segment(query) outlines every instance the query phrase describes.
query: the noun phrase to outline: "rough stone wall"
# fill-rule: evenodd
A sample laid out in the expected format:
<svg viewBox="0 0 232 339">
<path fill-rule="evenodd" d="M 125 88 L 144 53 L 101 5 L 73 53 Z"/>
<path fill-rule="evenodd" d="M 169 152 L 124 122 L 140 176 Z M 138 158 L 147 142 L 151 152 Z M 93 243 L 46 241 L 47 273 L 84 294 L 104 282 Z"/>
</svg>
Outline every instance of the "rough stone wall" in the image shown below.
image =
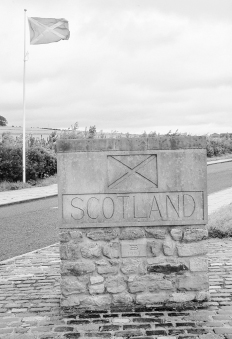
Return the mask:
<svg viewBox="0 0 232 339">
<path fill-rule="evenodd" d="M 60 230 L 61 273 L 62 277 L 61 288 L 62 295 L 61 306 L 75 306 L 86 309 L 103 309 L 119 305 L 126 306 L 135 304 L 140 305 L 149 305 L 168 302 L 175 302 L 202 301 L 208 299 L 208 277 L 207 273 L 208 267 L 206 256 L 206 246 L 207 230 L 204 225 L 169 227 L 164 226 L 160 227 L 90 228 L 76 230 L 72 228 Z M 146 244 L 146 256 L 140 257 L 121 257 L 121 243 L 126 240 L 132 243 L 142 239 Z"/>
</svg>

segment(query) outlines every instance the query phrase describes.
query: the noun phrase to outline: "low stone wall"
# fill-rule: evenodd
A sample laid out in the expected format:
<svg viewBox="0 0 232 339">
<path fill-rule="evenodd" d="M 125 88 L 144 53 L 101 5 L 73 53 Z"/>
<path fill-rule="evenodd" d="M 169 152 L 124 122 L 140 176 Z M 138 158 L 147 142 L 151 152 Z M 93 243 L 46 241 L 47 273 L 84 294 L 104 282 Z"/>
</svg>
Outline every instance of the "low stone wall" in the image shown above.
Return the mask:
<svg viewBox="0 0 232 339">
<path fill-rule="evenodd" d="M 208 282 L 205 238 L 207 238 L 207 231 L 205 226 L 189 227 L 146 227 L 86 229 L 77 230 L 71 229 L 61 230 L 60 237 L 61 245 L 60 249 L 62 262 L 61 268 L 62 280 L 61 288 L 62 292 L 61 306 L 77 306 L 87 309 L 105 308 L 118 305 L 127 306 L 132 304 L 145 305 L 160 303 L 164 303 L 168 301 L 176 302 L 201 301 L 208 299 Z M 146 243 L 146 256 L 141 258 L 135 257 L 122 257 L 120 247 L 123 241 L 138 244 L 140 240 Z"/>
</svg>

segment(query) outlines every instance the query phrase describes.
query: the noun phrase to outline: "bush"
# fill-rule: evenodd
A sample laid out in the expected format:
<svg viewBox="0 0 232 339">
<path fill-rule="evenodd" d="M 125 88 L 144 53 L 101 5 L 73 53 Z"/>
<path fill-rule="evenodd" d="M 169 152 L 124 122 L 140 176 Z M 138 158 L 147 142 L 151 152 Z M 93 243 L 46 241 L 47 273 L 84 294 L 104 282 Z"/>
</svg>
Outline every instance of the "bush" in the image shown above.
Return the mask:
<svg viewBox="0 0 232 339">
<path fill-rule="evenodd" d="M 26 176 L 27 180 L 35 180 L 45 178 L 49 176 L 54 175 L 57 171 L 57 161 L 55 155 L 50 153 L 45 149 L 41 147 L 31 147 L 26 150 Z M 0 180 L 2 181 L 7 180 L 5 181 L 15 182 L 22 179 L 23 172 L 22 165 L 22 147 L 14 146 L 2 147 L 1 145 L 0 150 Z"/>
<path fill-rule="evenodd" d="M 219 156 L 228 153 L 232 153 L 232 139 L 225 137 L 207 137 L 207 155 L 208 157 Z"/>
<path fill-rule="evenodd" d="M 232 204 L 227 205 L 222 207 L 211 214 L 210 213 L 209 220 L 207 226 L 209 233 L 209 237 L 213 238 L 217 238 L 232 237 Z"/>
</svg>

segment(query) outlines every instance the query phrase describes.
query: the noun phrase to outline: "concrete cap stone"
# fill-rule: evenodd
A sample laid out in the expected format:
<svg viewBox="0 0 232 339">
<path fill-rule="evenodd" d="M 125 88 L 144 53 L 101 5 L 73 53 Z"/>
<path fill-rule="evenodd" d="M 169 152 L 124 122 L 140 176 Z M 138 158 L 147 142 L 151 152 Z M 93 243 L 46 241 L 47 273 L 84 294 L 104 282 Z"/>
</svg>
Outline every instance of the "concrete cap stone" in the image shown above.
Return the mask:
<svg viewBox="0 0 232 339">
<path fill-rule="evenodd" d="M 160 150 L 167 150 L 190 149 L 206 149 L 206 137 L 202 136 L 184 136 L 159 136 L 155 137 L 139 138 L 119 138 L 91 139 L 61 139 L 57 141 L 57 152 L 61 153 L 68 152 L 86 152 L 119 151 L 137 151 Z"/>
</svg>

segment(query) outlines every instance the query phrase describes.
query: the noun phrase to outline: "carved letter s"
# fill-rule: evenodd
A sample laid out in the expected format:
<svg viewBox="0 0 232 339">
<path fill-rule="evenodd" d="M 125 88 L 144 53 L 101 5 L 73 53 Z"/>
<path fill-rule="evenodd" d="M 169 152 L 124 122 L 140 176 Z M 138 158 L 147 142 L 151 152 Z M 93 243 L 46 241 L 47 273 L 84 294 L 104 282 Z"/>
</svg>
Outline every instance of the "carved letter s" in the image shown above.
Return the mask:
<svg viewBox="0 0 232 339">
<path fill-rule="evenodd" d="M 78 207 L 74 205 L 73 206 L 73 201 L 76 199 L 78 199 L 82 201 L 82 202 L 84 201 L 80 198 L 76 197 L 72 199 L 71 202 L 71 206 L 72 206 L 77 209 L 81 211 L 82 215 L 80 218 L 75 218 L 73 215 L 72 213 L 71 216 L 74 220 L 81 220 L 84 216 L 84 210 L 79 207 Z"/>
</svg>

